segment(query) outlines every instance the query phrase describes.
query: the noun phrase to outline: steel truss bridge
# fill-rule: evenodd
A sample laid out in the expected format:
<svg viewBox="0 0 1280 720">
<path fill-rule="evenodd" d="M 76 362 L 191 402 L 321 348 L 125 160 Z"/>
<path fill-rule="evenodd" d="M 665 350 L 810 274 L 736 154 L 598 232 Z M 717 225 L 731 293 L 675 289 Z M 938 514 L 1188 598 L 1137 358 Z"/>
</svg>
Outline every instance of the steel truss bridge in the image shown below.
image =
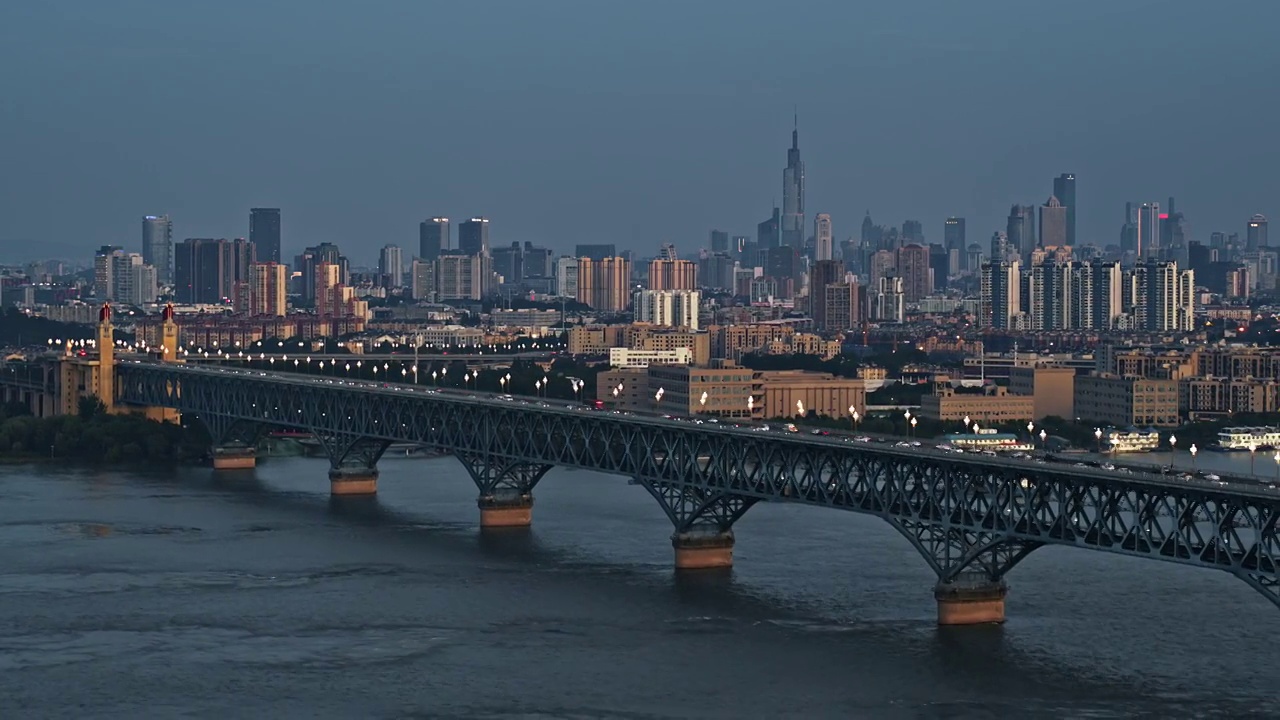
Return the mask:
<svg viewBox="0 0 1280 720">
<path fill-rule="evenodd" d="M 1279 540 L 1280 492 L 1245 482 L 1180 481 L 1171 478 L 845 441 L 840 438 L 751 431 L 745 428 L 597 412 L 572 406 L 505 402 L 493 395 L 439 392 L 426 388 L 124 360 L 117 367 L 118 403 L 176 409 L 205 423 L 218 446 L 248 445 L 268 427 L 310 431 L 326 448 L 335 485 L 350 477 L 376 480 L 376 463 L 391 442 L 417 442 L 448 451 L 460 460 L 478 487 L 481 512 L 516 513 L 501 524 L 527 524 L 535 485 L 554 466 L 581 468 L 629 477 L 648 490 L 672 522 L 678 566 L 704 567 L 730 564 L 734 523 L 759 501 L 800 503 L 874 515 L 888 522 L 918 550 L 936 574 L 940 622 L 957 624 L 1004 620 L 1005 575 L 1035 550 L 1046 545 L 1063 545 L 1222 570 L 1237 576 L 1280 607 Z"/>
</svg>

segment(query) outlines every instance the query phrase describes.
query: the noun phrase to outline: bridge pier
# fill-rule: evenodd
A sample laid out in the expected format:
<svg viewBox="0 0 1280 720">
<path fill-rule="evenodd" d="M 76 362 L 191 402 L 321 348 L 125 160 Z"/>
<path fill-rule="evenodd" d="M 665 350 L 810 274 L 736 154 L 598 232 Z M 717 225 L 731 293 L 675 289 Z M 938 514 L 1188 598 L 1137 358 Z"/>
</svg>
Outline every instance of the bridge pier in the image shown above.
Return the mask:
<svg viewBox="0 0 1280 720">
<path fill-rule="evenodd" d="M 499 489 L 507 491 L 479 497 L 477 502 L 480 512 L 480 525 L 481 529 L 530 527 L 532 518 L 533 498 L 531 494 L 512 492 L 507 489 Z"/>
<path fill-rule="evenodd" d="M 254 469 L 256 465 L 256 449 L 250 446 L 242 445 L 226 445 L 215 447 L 212 451 L 212 465 L 214 470 L 237 470 Z"/>
<path fill-rule="evenodd" d="M 701 570 L 730 568 L 733 564 L 733 556 L 734 536 L 732 530 L 721 531 L 717 529 L 686 532 L 678 532 L 672 535 L 672 545 L 674 549 L 675 565 L 676 570 Z"/>
<path fill-rule="evenodd" d="M 963 585 L 947 583 L 938 583 L 935 587 L 934 593 L 937 604 L 937 621 L 940 626 L 949 626 L 1000 623 L 1005 622 L 1005 600 L 1008 590 L 1006 584 L 1002 582 Z"/>
<path fill-rule="evenodd" d="M 332 496 L 345 496 L 374 495 L 377 491 L 377 481 L 379 473 L 376 468 L 358 467 L 339 467 L 329 469 L 330 490 Z"/>
</svg>

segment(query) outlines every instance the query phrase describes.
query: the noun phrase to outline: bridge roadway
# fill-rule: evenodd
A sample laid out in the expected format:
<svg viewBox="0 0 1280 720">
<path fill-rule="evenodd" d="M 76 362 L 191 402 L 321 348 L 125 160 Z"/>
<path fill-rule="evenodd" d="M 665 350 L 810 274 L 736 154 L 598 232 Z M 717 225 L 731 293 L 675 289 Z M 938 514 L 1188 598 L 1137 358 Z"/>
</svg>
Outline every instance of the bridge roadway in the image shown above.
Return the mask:
<svg viewBox="0 0 1280 720">
<path fill-rule="evenodd" d="M 206 367 L 128 359 L 117 365 L 118 403 L 173 408 L 206 424 L 214 440 L 215 469 L 252 468 L 255 439 L 269 427 L 295 428 L 313 433 L 329 454 L 331 491 L 336 494 L 376 493 L 377 461 L 392 442 L 417 442 L 452 452 L 478 485 L 482 527 L 523 526 L 531 521 L 534 487 L 552 466 L 577 467 L 630 477 L 648 490 L 671 519 L 677 569 L 724 568 L 732 564 L 733 524 L 758 501 L 782 501 L 818 505 L 879 516 L 905 536 L 937 573 L 938 620 L 945 625 L 1004 621 L 1005 574 L 1039 546 L 1065 545 L 1222 570 L 1239 577 L 1279 606 L 1280 493 L 1259 483 L 1176 479 L 1149 473 L 1128 473 L 852 441 L 850 437 L 764 432 L 755 428 L 594 411 L 584 406 L 508 400 L 503 396 L 387 383 Z"/>
</svg>

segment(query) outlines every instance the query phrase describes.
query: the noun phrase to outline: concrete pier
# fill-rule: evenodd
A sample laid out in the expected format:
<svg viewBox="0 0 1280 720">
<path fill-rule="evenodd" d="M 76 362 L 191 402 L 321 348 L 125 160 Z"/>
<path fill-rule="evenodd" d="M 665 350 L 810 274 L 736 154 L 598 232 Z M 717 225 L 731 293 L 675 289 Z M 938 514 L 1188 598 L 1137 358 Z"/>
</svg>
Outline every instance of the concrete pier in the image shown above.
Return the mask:
<svg viewBox="0 0 1280 720">
<path fill-rule="evenodd" d="M 532 495 L 525 495 L 507 497 L 501 496 L 482 496 L 478 501 L 478 506 L 480 510 L 480 525 L 482 529 L 527 527 L 531 526 L 533 499 Z"/>
<path fill-rule="evenodd" d="M 377 493 L 377 481 L 379 473 L 376 469 L 362 468 L 339 468 L 329 470 L 331 496 L 373 495 Z"/>
<path fill-rule="evenodd" d="M 256 451 L 253 447 L 241 446 L 227 446 L 212 449 L 212 465 L 215 470 L 235 470 L 254 469 L 256 465 Z"/>
<path fill-rule="evenodd" d="M 970 585 L 960 586 L 939 584 L 935 589 L 938 623 L 944 626 L 1001 623 L 1005 622 L 1005 600 L 1008 590 L 1004 582 L 985 585 Z"/>
<path fill-rule="evenodd" d="M 733 566 L 733 556 L 734 536 L 731 530 L 724 532 L 710 532 L 678 533 L 671 538 L 675 554 L 675 566 L 677 570 L 695 570 L 728 568 Z"/>
</svg>

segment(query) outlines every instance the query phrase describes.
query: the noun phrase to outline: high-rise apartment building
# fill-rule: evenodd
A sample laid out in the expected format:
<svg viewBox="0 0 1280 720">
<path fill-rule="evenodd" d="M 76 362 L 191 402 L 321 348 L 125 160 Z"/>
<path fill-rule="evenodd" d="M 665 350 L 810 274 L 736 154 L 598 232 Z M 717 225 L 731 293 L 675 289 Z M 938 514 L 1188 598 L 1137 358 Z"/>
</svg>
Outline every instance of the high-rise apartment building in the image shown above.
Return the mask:
<svg viewBox="0 0 1280 720">
<path fill-rule="evenodd" d="M 698 289 L 696 266 L 694 262 L 687 260 L 677 260 L 655 259 L 649 263 L 648 272 L 648 290 L 694 290 Z"/>
<path fill-rule="evenodd" d="M 781 243 L 799 250 L 803 249 L 805 224 L 804 219 L 805 210 L 804 205 L 805 182 L 804 169 L 798 145 L 798 126 L 792 132 L 792 145 L 787 154 L 787 164 L 783 174 L 783 204 L 781 222 Z"/>
<path fill-rule="evenodd" d="M 555 272 L 556 286 L 555 294 L 561 297 L 578 298 L 578 271 L 579 265 L 578 258 L 565 256 L 557 259 L 555 265 Z"/>
<path fill-rule="evenodd" d="M 434 217 L 421 222 L 419 228 L 419 251 L 418 255 L 422 260 L 434 261 L 444 252 L 450 249 L 450 220 L 446 217 Z"/>
<path fill-rule="evenodd" d="M 142 255 L 144 262 L 155 268 L 159 284 L 167 286 L 172 284 L 172 257 L 173 253 L 172 232 L 172 223 L 168 215 L 156 216 L 149 215 L 144 217 L 142 224 Z"/>
<path fill-rule="evenodd" d="M 124 304 L 139 305 L 156 301 L 157 292 L 157 274 L 155 268 L 145 263 L 142 254 L 117 251 L 103 257 L 106 263 L 110 281 L 109 289 L 104 299 Z M 95 267 L 95 280 L 97 275 L 97 267 Z"/>
<path fill-rule="evenodd" d="M 699 293 L 695 290 L 640 290 L 633 295 L 633 318 L 635 322 L 668 327 L 678 327 L 697 331 L 699 324 Z"/>
<path fill-rule="evenodd" d="M 415 258 L 411 264 L 410 291 L 412 298 L 416 301 L 430 301 L 434 299 L 435 285 L 435 262 Z"/>
<path fill-rule="evenodd" d="M 1076 232 L 1077 203 L 1076 192 L 1076 179 L 1074 173 L 1064 173 L 1054 179 L 1053 184 L 1053 194 L 1066 209 L 1066 245 L 1074 247 L 1077 239 Z M 1046 241 L 1043 245 L 1049 245 Z"/>
<path fill-rule="evenodd" d="M 1059 248 L 1069 246 L 1068 233 L 1068 208 L 1064 207 L 1057 196 L 1051 196 L 1039 209 L 1039 223 L 1040 229 L 1039 246 L 1044 248 L 1055 247 Z"/>
<path fill-rule="evenodd" d="M 1021 310 L 1022 281 L 1019 262 L 993 262 L 985 264 L 981 267 L 979 326 L 984 328 L 1003 329 L 1014 329 Z"/>
<path fill-rule="evenodd" d="M 826 213 L 818 213 L 814 219 L 814 259 L 818 261 L 829 261 L 833 259 L 833 234 L 831 216 Z"/>
<path fill-rule="evenodd" d="M 901 240 L 902 244 L 925 244 L 925 237 L 922 222 L 915 220 L 905 220 L 902 225 Z"/>
<path fill-rule="evenodd" d="M 856 279 L 851 277 L 843 281 L 825 286 L 823 299 L 825 331 L 838 332 L 857 329 L 861 324 L 863 311 L 861 297 L 861 289 Z"/>
<path fill-rule="evenodd" d="M 483 217 L 474 217 L 460 224 L 458 242 L 459 249 L 463 255 L 482 255 L 486 256 L 490 255 L 489 220 Z"/>
<path fill-rule="evenodd" d="M 113 280 L 113 258 L 120 255 L 124 251 L 120 246 L 102 246 L 96 251 L 94 261 L 94 279 L 93 290 L 95 298 L 102 300 L 110 300 L 114 297 L 113 292 L 114 285 Z"/>
<path fill-rule="evenodd" d="M 906 245 L 898 249 L 896 263 L 896 273 L 902 284 L 906 302 L 915 303 L 932 293 L 932 276 L 930 270 L 930 258 L 928 249 L 915 243 Z"/>
<path fill-rule="evenodd" d="M 279 208 L 254 208 L 250 210 L 249 226 L 250 224 L 249 241 L 254 244 L 256 256 L 264 262 L 282 262 L 281 247 L 281 212 Z"/>
<path fill-rule="evenodd" d="M 284 317 L 287 312 L 287 299 L 288 269 L 286 265 L 276 262 L 254 263 L 250 269 L 248 314 L 255 316 L 269 316 Z"/>
<path fill-rule="evenodd" d="M 504 285 L 515 286 L 522 283 L 525 275 L 524 262 L 524 252 L 519 242 L 514 242 L 508 247 L 499 247 L 492 250 L 492 263 L 493 271 L 501 277 Z"/>
<path fill-rule="evenodd" d="M 339 267 L 340 281 L 345 286 L 349 281 L 349 264 L 336 245 L 328 242 L 307 248 L 295 260 L 294 270 L 299 273 L 301 286 L 298 291 L 303 300 L 307 302 L 317 301 L 317 290 L 315 282 L 317 266 L 323 263 L 327 263 Z"/>
<path fill-rule="evenodd" d="M 874 319 L 881 322 L 900 323 L 905 320 L 905 294 L 901 278 L 893 277 L 881 278 L 873 302 L 873 313 Z"/>
<path fill-rule="evenodd" d="M 1254 214 L 1247 223 L 1246 236 L 1246 244 L 1245 249 L 1248 251 L 1255 251 L 1259 249 L 1269 247 L 1267 235 L 1268 227 L 1268 222 L 1266 217 L 1260 214 Z"/>
<path fill-rule="evenodd" d="M 949 251 L 956 250 L 963 254 L 967 250 L 966 238 L 965 219 L 960 217 L 948 217 L 944 224 L 944 247 Z"/>
<path fill-rule="evenodd" d="M 1138 327 L 1144 330 L 1158 332 L 1194 330 L 1194 320 L 1195 297 L 1194 288 L 1194 272 L 1190 270 L 1179 271 L 1177 264 L 1173 262 L 1151 262 L 1138 263 L 1134 273 L 1138 295 L 1135 312 Z"/>
<path fill-rule="evenodd" d="M 619 257 L 596 260 L 585 258 L 578 258 L 577 300 L 600 312 L 621 312 L 625 310 L 630 299 L 629 293 L 631 269 L 629 260 Z"/>
<path fill-rule="evenodd" d="M 402 250 L 399 246 L 392 244 L 387 244 L 379 252 L 379 273 L 386 287 L 402 287 L 404 268 Z"/>
</svg>

